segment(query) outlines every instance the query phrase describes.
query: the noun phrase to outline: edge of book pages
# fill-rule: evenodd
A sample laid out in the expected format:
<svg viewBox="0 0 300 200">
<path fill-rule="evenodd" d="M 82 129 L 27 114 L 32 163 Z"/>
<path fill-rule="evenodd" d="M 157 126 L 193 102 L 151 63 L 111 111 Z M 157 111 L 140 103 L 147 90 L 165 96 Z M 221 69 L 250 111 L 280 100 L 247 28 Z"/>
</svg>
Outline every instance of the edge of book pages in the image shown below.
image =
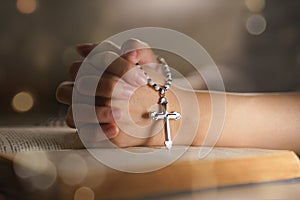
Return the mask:
<svg viewBox="0 0 300 200">
<path fill-rule="evenodd" d="M 19 157 L 26 160 L 35 159 L 43 159 L 44 155 L 52 163 L 50 168 L 43 172 L 38 172 L 43 179 L 47 180 L 55 174 L 55 179 L 50 188 L 55 188 L 57 192 L 55 199 L 73 199 L 76 192 L 80 187 L 89 187 L 94 193 L 95 197 L 102 199 L 127 199 L 161 195 L 189 191 L 194 191 L 211 188 L 215 188 L 236 185 L 265 182 L 290 179 L 300 177 L 300 163 L 298 158 L 293 151 L 281 151 L 254 149 L 214 148 L 208 157 L 204 159 L 195 159 L 195 156 L 198 151 L 198 147 L 191 147 L 184 156 L 174 163 L 159 170 L 147 173 L 131 173 L 121 172 L 110 168 L 104 165 L 97 160 L 86 150 L 63 150 L 44 152 L 29 152 L 19 153 Z M 37 191 L 45 191 L 46 194 L 48 189 L 40 188 L 27 176 L 18 178 L 29 187 L 28 190 L 32 192 L 32 187 L 38 187 Z M 20 164 L 18 160 L 14 159 L 14 155 L 2 154 L 0 157 L 13 161 L 14 170 Z M 134 148 L 125 148 L 130 151 L 139 152 L 152 149 L 150 148 L 136 147 Z M 28 165 L 25 168 L 29 169 L 30 173 L 34 174 L 36 169 L 35 165 L 27 164 L 31 162 L 24 162 Z M 100 150 L 110 151 L 113 149 L 99 149 Z M 76 159 L 70 162 L 70 156 Z M 69 163 L 63 162 L 68 159 Z"/>
<path fill-rule="evenodd" d="M 72 140 L 72 145 L 60 146 L 53 143 L 49 151 L 37 148 L 38 151 L 28 151 L 28 149 L 24 149 L 26 152 L 0 154 L 0 166 L 2 171 L 4 167 L 11 167 L 10 171 L 18 183 L 21 182 L 21 191 L 26 193 L 31 199 L 39 199 L 42 197 L 45 199 L 74 199 L 74 195 L 79 188 L 85 187 L 90 189 L 94 194 L 96 199 L 128 199 L 162 195 L 188 191 L 194 191 L 211 188 L 215 188 L 236 185 L 291 179 L 300 177 L 300 164 L 299 159 L 293 151 L 279 150 L 250 149 L 240 148 L 213 148 L 211 152 L 204 158 L 199 159 L 199 153 L 200 149 L 208 150 L 208 147 L 189 147 L 185 154 L 179 158 L 176 162 L 161 169 L 147 173 L 128 173 L 115 170 L 106 166 L 93 157 L 87 149 L 64 149 L 67 147 L 72 148 L 74 139 L 67 134 L 73 134 L 74 130 L 59 128 L 51 131 L 51 133 L 57 133 L 54 138 L 52 136 L 45 141 L 38 141 L 46 144 L 50 141 L 63 142 L 66 138 Z M 123 148 L 123 150 L 135 153 L 145 153 L 157 150 L 164 152 L 164 156 L 168 155 L 168 150 L 163 148 L 139 147 Z M 29 136 L 29 141 L 36 136 L 40 136 L 40 133 L 46 130 L 42 128 L 34 129 L 26 129 L 18 128 L 17 132 L 24 132 L 33 133 L 33 137 Z M 117 153 L 116 149 L 94 149 L 93 151 L 106 152 L 114 154 Z M 186 147 L 175 146 L 172 151 L 180 150 Z M 154 162 L 158 162 L 150 159 L 143 164 L 148 165 Z M 68 133 L 63 135 L 64 140 L 61 140 L 59 132 Z M 133 164 L 129 161 L 121 162 L 125 165 Z M 5 186 L 6 182 L 2 179 L 0 185 Z M 27 137 L 22 136 L 19 142 L 22 142 Z M 0 129 L 0 133 L 6 131 L 8 129 Z M 36 149 L 33 145 L 31 148 Z M 47 132 L 51 129 L 47 128 Z M 15 188 L 7 188 L 14 190 Z"/>
</svg>

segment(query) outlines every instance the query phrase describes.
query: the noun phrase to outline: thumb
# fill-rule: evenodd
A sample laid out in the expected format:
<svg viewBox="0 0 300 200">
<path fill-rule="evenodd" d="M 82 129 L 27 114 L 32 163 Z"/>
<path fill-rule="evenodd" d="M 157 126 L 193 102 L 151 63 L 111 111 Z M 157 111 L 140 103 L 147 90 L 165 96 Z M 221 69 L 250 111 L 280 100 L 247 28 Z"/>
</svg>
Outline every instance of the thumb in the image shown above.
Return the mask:
<svg viewBox="0 0 300 200">
<path fill-rule="evenodd" d="M 122 46 L 121 49 L 122 57 L 134 64 L 138 63 L 140 64 L 144 64 L 157 63 L 156 55 L 154 53 L 148 44 L 137 39 L 130 39 L 126 41 L 125 41 Z"/>
</svg>

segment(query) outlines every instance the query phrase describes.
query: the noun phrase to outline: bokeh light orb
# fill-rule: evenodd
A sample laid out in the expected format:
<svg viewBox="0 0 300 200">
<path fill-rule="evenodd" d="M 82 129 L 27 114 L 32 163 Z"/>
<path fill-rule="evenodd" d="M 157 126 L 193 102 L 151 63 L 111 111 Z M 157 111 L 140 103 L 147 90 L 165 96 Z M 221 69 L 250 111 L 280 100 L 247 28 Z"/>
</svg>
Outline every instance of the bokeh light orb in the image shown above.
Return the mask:
<svg viewBox="0 0 300 200">
<path fill-rule="evenodd" d="M 13 98 L 12 101 L 12 107 L 16 112 L 20 112 L 20 113 L 29 111 L 33 106 L 34 105 L 34 101 L 33 97 L 30 93 L 22 91 L 22 92 L 17 93 Z"/>
<path fill-rule="evenodd" d="M 93 200 L 95 199 L 95 195 L 92 189 L 88 187 L 82 187 L 78 188 L 75 192 L 74 196 L 74 200 Z"/>
<path fill-rule="evenodd" d="M 263 16 L 259 15 L 251 15 L 247 20 L 246 24 L 246 28 L 249 34 L 255 35 L 259 35 L 263 33 L 266 29 L 267 25 L 267 21 L 266 20 Z"/>
<path fill-rule="evenodd" d="M 30 14 L 34 12 L 37 8 L 37 0 L 17 0 L 16 5 L 17 8 L 20 13 L 26 14 Z"/>
<path fill-rule="evenodd" d="M 245 4 L 248 9 L 253 12 L 260 12 L 264 9 L 266 4 L 265 0 L 245 0 Z"/>
</svg>

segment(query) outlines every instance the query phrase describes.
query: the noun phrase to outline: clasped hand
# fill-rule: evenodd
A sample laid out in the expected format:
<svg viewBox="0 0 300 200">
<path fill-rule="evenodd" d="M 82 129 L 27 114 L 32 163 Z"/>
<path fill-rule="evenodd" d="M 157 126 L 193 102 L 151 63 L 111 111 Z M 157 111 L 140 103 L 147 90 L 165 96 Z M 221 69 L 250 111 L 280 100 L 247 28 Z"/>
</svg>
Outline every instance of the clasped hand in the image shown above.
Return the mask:
<svg viewBox="0 0 300 200">
<path fill-rule="evenodd" d="M 77 77 L 79 69 L 82 66 L 83 60 L 72 63 L 69 70 L 71 81 L 62 82 L 57 89 L 57 99 L 62 103 L 70 105 L 66 117 L 66 122 L 68 126 L 75 128 L 73 112 L 73 108 L 85 110 L 94 108 L 96 115 L 96 119 L 91 116 L 86 116 L 82 114 L 77 121 L 76 125 L 80 124 L 80 128 L 85 130 L 88 134 L 87 136 L 91 141 L 100 142 L 109 139 L 119 146 L 156 145 L 163 144 L 163 134 L 158 134 L 150 138 L 138 138 L 124 133 L 119 127 L 116 121 L 124 116 L 124 110 L 117 106 L 111 104 L 113 100 L 117 102 L 130 98 L 132 102 L 129 106 L 131 118 L 135 121 L 139 121 L 143 120 L 144 116 L 148 111 L 147 109 L 157 101 L 157 94 L 147 86 L 147 81 L 143 71 L 137 68 L 136 63 L 142 64 L 157 63 L 156 56 L 147 44 L 135 39 L 130 39 L 120 47 L 111 42 L 107 41 L 103 42 L 99 45 L 95 44 L 85 44 L 77 46 L 77 51 L 84 59 L 91 53 L 93 49 L 97 47 L 98 62 L 93 65 L 94 70 L 105 70 L 100 79 L 92 74 L 87 76 Z M 72 101 L 72 93 L 75 91 L 83 97 L 95 97 L 95 105 L 90 105 L 86 103 Z M 97 85 L 96 91 L 93 95 L 88 86 L 91 82 Z M 113 61 L 105 68 L 106 63 Z M 155 69 L 155 64 L 151 66 Z"/>
</svg>

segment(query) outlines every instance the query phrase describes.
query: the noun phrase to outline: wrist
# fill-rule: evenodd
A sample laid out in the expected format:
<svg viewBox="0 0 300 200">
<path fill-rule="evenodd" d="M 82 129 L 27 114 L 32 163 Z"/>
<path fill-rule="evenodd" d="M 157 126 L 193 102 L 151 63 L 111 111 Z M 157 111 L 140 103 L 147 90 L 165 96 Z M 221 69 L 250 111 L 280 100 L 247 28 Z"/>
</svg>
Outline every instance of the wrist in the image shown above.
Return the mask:
<svg viewBox="0 0 300 200">
<path fill-rule="evenodd" d="M 174 145 L 201 145 L 209 128 L 210 123 L 211 119 L 211 97 L 210 93 L 206 91 L 200 92 L 190 91 L 173 87 L 166 95 L 169 101 L 168 108 L 170 112 L 176 111 L 181 114 L 181 119 L 177 120 L 178 121 L 172 120 L 170 122 L 170 126 L 172 134 Z M 164 130 L 159 134 L 164 137 Z"/>
</svg>

